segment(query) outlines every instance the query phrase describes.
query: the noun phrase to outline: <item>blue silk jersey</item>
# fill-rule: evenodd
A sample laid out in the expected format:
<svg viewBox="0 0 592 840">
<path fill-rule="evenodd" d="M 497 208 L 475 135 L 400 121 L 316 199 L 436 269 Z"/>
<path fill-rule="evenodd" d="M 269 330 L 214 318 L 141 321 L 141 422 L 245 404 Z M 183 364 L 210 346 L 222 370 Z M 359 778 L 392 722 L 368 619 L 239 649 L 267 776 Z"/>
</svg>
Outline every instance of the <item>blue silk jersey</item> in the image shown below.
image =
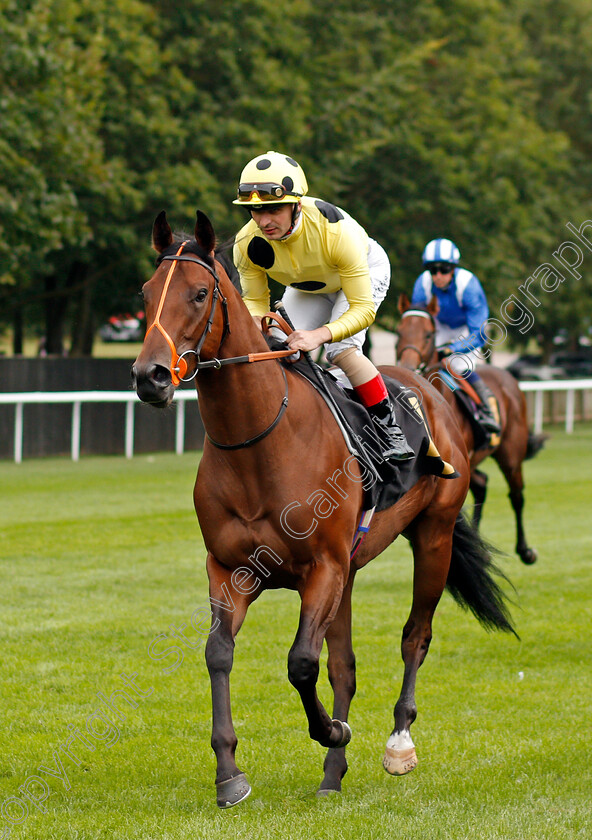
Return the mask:
<svg viewBox="0 0 592 840">
<path fill-rule="evenodd" d="M 412 295 L 412 304 L 428 304 L 433 294 L 437 298 L 440 309 L 437 318 L 440 323 L 452 328 L 469 327 L 470 343 L 466 339 L 453 342 L 449 345 L 452 352 L 465 352 L 484 346 L 487 336 L 481 333 L 482 326 L 488 320 L 489 310 L 484 291 L 477 277 L 471 272 L 463 268 L 455 268 L 451 282 L 446 290 L 437 289 L 428 270 L 424 271 L 416 280 Z"/>
</svg>

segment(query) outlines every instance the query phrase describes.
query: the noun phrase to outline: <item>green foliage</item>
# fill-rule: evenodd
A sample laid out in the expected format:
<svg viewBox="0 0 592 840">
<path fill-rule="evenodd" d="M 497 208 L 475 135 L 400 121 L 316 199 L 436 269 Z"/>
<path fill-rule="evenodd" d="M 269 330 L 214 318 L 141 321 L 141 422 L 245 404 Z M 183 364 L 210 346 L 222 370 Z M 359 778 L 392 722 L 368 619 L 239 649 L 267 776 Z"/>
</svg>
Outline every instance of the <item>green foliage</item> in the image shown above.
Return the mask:
<svg viewBox="0 0 592 840">
<path fill-rule="evenodd" d="M 100 95 L 95 78 L 100 56 L 100 44 L 96 38 L 85 49 L 76 43 L 70 31 L 70 22 L 75 13 L 76 3 L 60 3 L 59 14 L 53 14 L 52 3 L 18 4 L 4 0 L 1 7 L 0 92 L 0 114 L 2 129 L 0 140 L 0 282 L 34 287 L 49 253 L 71 245 L 84 246 L 90 238 L 90 223 L 79 205 L 81 192 L 92 188 L 93 180 L 103 186 L 107 179 L 103 166 L 101 144 L 98 136 Z"/>
<path fill-rule="evenodd" d="M 164 208 L 175 226 L 188 229 L 197 206 L 210 214 L 221 241 L 232 235 L 245 219 L 231 204 L 239 171 L 249 158 L 272 147 L 297 156 L 307 172 L 312 193 L 341 204 L 387 247 L 393 266 L 393 287 L 379 314 L 385 323 L 393 323 L 397 293 L 409 290 L 420 269 L 419 256 L 428 239 L 442 234 L 457 240 L 465 263 L 484 281 L 493 312 L 566 238 L 565 221 L 583 222 L 592 179 L 590 101 L 592 14 L 584 0 L 508 3 L 503 0 L 421 0 L 413 4 L 380 0 L 352 7 L 350 2 L 254 0 L 250 3 L 191 0 L 178 5 L 150 0 L 30 0 L 26 3 L 0 0 L 0 281 L 3 319 L 24 306 L 29 324 L 58 315 L 46 302 L 62 299 L 59 317 L 70 324 L 79 352 L 84 344 L 76 335 L 88 333 L 117 308 L 129 308 L 150 266 L 149 234 L 153 217 Z M 586 279 L 578 286 L 571 282 L 536 311 L 537 331 L 548 338 L 562 325 L 576 334 L 587 326 L 582 300 L 591 290 Z"/>
</svg>

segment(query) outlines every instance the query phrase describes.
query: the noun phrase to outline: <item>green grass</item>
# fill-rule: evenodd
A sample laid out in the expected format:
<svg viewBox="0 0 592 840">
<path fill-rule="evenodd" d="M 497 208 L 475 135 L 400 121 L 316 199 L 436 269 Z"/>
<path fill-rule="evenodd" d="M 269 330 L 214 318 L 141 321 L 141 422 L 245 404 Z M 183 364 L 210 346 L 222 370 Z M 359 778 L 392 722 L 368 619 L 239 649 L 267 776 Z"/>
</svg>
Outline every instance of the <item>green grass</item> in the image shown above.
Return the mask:
<svg viewBox="0 0 592 840">
<path fill-rule="evenodd" d="M 187 650 L 177 671 L 162 673 L 174 656 L 156 662 L 147 652 L 152 640 L 187 621 L 195 609 L 208 607 L 205 553 L 190 499 L 198 456 L 155 455 L 133 458 L 87 458 L 77 463 L 56 459 L 0 464 L 0 558 L 0 694 L 3 709 L 0 742 L 0 804 L 14 821 L 23 815 L 14 797 L 39 766 L 55 767 L 55 751 L 96 712 L 106 708 L 97 697 L 123 687 L 119 675 L 137 673 L 137 686 L 153 692 L 125 712 L 111 745 L 95 740 L 94 752 L 78 742 L 76 764 L 60 751 L 69 786 L 45 773 L 51 792 L 42 812 L 29 803 L 29 815 L 12 829 L 11 838 L 45 840 L 247 838 L 327 838 L 390 838 L 514 840 L 570 840 L 592 836 L 589 630 L 592 626 L 591 533 L 587 517 L 592 490 L 592 429 L 579 427 L 571 437 L 557 430 L 543 452 L 526 465 L 526 533 L 539 552 L 539 564 L 525 568 L 513 554 L 514 525 L 505 487 L 494 462 L 487 462 L 491 485 L 483 523 L 484 534 L 507 553 L 500 564 L 516 586 L 514 614 L 521 640 L 485 632 L 445 594 L 436 614 L 432 647 L 418 678 L 418 717 L 413 729 L 420 765 L 409 777 L 392 778 L 382 770 L 381 761 L 402 676 L 398 639 L 410 605 L 411 555 L 406 543 L 398 542 L 359 575 L 354 598 L 354 639 L 358 663 L 358 689 L 350 717 L 353 733 L 343 794 L 322 800 L 314 795 L 322 774 L 323 748 L 309 740 L 299 698 L 287 680 L 286 657 L 296 629 L 299 598 L 286 590 L 265 594 L 252 608 L 238 639 L 232 683 L 239 763 L 254 787 L 250 799 L 226 813 L 215 806 L 214 757 L 210 747 L 209 683 L 202 650 Z M 330 697 L 324 672 L 320 693 L 327 703 Z M 0 837 L 8 823 L 0 816 Z"/>
</svg>

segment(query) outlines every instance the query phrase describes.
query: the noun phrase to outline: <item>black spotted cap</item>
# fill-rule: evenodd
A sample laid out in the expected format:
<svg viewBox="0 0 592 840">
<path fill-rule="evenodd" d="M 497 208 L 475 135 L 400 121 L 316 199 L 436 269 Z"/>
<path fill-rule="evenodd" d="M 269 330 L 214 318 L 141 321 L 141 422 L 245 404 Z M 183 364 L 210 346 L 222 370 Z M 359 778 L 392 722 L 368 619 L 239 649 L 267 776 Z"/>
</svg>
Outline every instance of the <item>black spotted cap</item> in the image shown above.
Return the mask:
<svg viewBox="0 0 592 840">
<path fill-rule="evenodd" d="M 269 151 L 264 154 L 258 156 L 249 161 L 241 173 L 238 194 L 233 204 L 252 206 L 261 206 L 267 203 L 297 203 L 301 197 L 308 193 L 308 185 L 304 172 L 296 160 L 286 155 L 273 151 Z"/>
</svg>

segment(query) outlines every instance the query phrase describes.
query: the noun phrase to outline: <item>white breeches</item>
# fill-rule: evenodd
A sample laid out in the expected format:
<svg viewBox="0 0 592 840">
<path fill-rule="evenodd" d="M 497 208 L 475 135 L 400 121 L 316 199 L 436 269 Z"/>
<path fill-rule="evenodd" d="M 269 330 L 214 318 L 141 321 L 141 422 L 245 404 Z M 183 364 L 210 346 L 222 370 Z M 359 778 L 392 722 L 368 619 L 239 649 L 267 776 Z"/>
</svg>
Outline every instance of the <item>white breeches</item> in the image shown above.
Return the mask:
<svg viewBox="0 0 592 840">
<path fill-rule="evenodd" d="M 448 357 L 448 362 L 454 372 L 458 374 L 464 378 L 475 369 L 475 366 L 483 362 L 483 357 L 479 349 L 467 351 L 457 351 Z M 468 326 L 458 327 L 452 327 L 440 323 L 436 318 L 436 334 L 435 339 L 437 348 L 469 336 L 469 330 Z"/>
</svg>

